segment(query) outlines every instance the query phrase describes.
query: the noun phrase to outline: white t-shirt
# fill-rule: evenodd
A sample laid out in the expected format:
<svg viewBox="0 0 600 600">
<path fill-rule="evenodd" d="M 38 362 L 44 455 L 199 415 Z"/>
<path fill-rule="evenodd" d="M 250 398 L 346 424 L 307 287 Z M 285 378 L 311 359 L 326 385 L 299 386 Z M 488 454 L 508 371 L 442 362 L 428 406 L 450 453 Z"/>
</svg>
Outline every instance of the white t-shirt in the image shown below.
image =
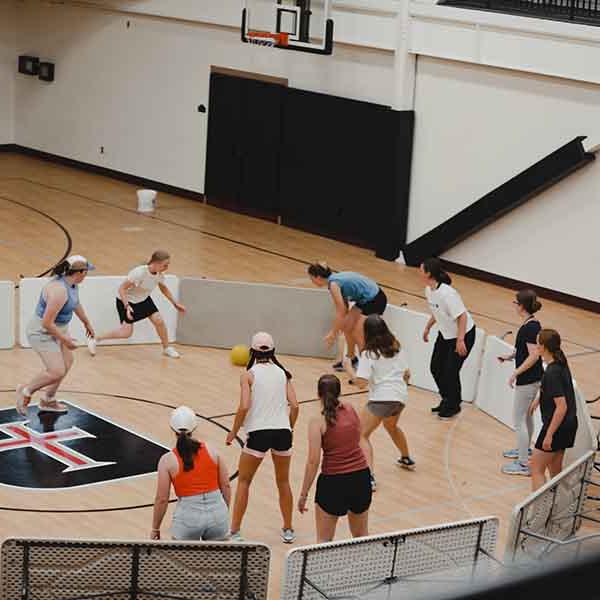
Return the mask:
<svg viewBox="0 0 600 600">
<path fill-rule="evenodd" d="M 456 290 L 449 285 L 442 283 L 437 289 L 425 288 L 426 297 L 431 311 L 436 320 L 440 333 L 444 339 L 456 339 L 458 335 L 458 327 L 457 320 L 460 315 L 467 312 L 467 323 L 465 333 L 471 330 L 474 325 L 474 321 L 468 312 L 460 296 Z"/>
<path fill-rule="evenodd" d="M 401 351 L 391 358 L 381 356 L 377 358 L 371 353 L 363 351 L 360 356 L 356 377 L 369 381 L 369 401 L 374 402 L 389 401 L 406 403 L 408 396 L 408 388 L 403 376 L 408 366 L 403 352 Z"/>
<path fill-rule="evenodd" d="M 289 417 L 289 407 L 287 399 L 287 378 L 284 371 L 277 365 L 270 363 L 256 363 L 250 370 L 254 378 L 251 388 L 251 398 L 250 407 L 243 424 L 244 431 L 248 433 L 255 431 L 269 429 L 291 429 Z"/>
<path fill-rule="evenodd" d="M 164 283 L 165 278 L 163 273 L 152 274 L 149 269 L 148 265 L 141 265 L 131 270 L 127 276 L 127 280 L 135 284 L 134 287 L 128 289 L 126 293 L 127 300 L 132 303 L 138 303 L 147 299 L 159 283 Z"/>
</svg>

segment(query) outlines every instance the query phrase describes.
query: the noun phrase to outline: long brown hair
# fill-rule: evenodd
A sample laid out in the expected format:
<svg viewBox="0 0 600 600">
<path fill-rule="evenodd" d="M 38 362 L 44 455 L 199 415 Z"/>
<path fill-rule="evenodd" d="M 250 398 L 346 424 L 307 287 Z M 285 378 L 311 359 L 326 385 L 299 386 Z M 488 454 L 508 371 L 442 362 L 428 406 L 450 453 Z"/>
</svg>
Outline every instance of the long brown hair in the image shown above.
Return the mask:
<svg viewBox="0 0 600 600">
<path fill-rule="evenodd" d="M 439 284 L 444 283 L 451 286 L 452 280 L 448 273 L 443 269 L 442 263 L 439 258 L 432 257 L 424 260 L 422 264 L 422 267 L 425 272 Z"/>
<path fill-rule="evenodd" d="M 250 357 L 246 367 L 248 371 L 253 367 L 256 362 L 266 362 L 270 361 L 281 369 L 283 370 L 288 381 L 292 379 L 292 375 L 278 360 L 275 354 L 275 349 L 263 351 L 252 348 L 250 350 Z"/>
<path fill-rule="evenodd" d="M 335 425 L 337 413 L 337 409 L 340 403 L 339 397 L 341 392 L 341 386 L 340 381 L 337 376 L 331 374 L 327 374 L 320 377 L 318 384 L 318 395 L 322 402 L 323 407 L 321 413 L 325 418 L 328 427 Z"/>
<path fill-rule="evenodd" d="M 331 275 L 332 271 L 326 262 L 321 261 L 312 263 L 308 266 L 307 271 L 310 276 L 315 277 L 319 277 L 324 279 L 328 279 Z"/>
<path fill-rule="evenodd" d="M 201 446 L 200 442 L 191 437 L 191 432 L 179 431 L 177 434 L 177 441 L 176 448 L 178 453 L 182 460 L 184 468 L 184 471 L 189 471 L 193 469 L 194 463 L 194 459 L 198 451 Z"/>
<path fill-rule="evenodd" d="M 382 356 L 386 358 L 391 358 L 400 352 L 400 343 L 389 329 L 385 321 L 380 315 L 373 314 L 368 316 L 364 323 L 365 349 L 368 355 L 378 358 Z"/>
<path fill-rule="evenodd" d="M 560 335 L 556 330 L 550 329 L 542 329 L 538 335 L 538 341 L 552 356 L 555 361 L 564 366 L 568 366 L 567 359 L 561 347 L 561 339 Z"/>
</svg>

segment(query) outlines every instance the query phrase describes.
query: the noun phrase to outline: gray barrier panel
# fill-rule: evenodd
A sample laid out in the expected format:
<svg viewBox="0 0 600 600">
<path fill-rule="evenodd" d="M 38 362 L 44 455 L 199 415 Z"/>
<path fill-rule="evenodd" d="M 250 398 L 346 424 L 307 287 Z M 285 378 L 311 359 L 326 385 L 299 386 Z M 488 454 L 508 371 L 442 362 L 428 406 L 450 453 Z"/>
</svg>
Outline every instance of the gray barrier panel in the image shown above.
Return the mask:
<svg viewBox="0 0 600 600">
<path fill-rule="evenodd" d="M 177 342 L 184 344 L 222 348 L 230 348 L 237 344 L 249 344 L 251 336 L 259 330 L 268 331 L 274 338 L 278 353 L 305 356 L 329 358 L 335 356 L 335 348 L 328 350 L 322 340 L 329 330 L 334 316 L 334 309 L 329 293 L 325 290 L 312 289 L 242 282 L 219 281 L 197 278 L 181 278 L 180 283 L 180 299 L 187 309 L 186 314 L 180 317 L 177 330 Z"/>
</svg>

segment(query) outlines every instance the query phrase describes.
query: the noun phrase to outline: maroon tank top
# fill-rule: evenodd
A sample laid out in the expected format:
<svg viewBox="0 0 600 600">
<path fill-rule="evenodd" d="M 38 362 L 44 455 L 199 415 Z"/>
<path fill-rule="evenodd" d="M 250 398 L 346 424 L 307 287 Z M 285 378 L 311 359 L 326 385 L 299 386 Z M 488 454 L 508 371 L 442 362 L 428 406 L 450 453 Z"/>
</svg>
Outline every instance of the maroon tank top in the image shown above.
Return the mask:
<svg viewBox="0 0 600 600">
<path fill-rule="evenodd" d="M 327 426 L 326 432 L 322 436 L 322 446 L 323 454 L 321 472 L 326 475 L 331 475 L 354 472 L 368 467 L 367 461 L 359 444 L 360 438 L 360 421 L 355 409 L 350 405 L 342 404 L 338 407 L 336 421 L 333 426 Z"/>
</svg>

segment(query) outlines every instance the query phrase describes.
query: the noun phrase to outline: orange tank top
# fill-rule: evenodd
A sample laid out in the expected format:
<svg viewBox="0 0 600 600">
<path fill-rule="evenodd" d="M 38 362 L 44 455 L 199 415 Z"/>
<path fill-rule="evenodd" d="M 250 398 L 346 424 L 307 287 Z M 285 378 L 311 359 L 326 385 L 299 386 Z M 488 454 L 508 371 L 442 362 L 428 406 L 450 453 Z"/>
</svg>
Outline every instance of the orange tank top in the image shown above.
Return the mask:
<svg viewBox="0 0 600 600">
<path fill-rule="evenodd" d="M 183 461 L 176 448 L 172 450 L 176 457 L 178 462 L 179 468 L 177 475 L 171 479 L 177 496 L 182 497 L 191 496 L 219 490 L 218 466 L 209 453 L 204 444 L 202 444 L 194 457 L 194 464 L 192 469 L 188 471 L 184 471 Z"/>
</svg>

